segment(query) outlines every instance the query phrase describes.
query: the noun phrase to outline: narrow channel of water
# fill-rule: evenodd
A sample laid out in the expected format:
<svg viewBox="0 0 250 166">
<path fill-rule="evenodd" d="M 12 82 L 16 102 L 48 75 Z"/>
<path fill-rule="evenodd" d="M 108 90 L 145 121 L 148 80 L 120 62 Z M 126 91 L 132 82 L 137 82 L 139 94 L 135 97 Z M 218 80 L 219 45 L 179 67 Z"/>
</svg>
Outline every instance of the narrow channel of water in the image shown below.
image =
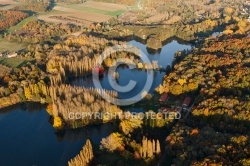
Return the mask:
<svg viewBox="0 0 250 166">
<path fill-rule="evenodd" d="M 190 45 L 181 44 L 177 42 L 179 41 L 174 40 L 167 44 L 158 52 L 152 53 L 148 51 L 146 45 L 143 44 L 134 40 L 133 40 L 129 42 L 129 43 L 141 49 L 142 52 L 148 56 L 149 60 L 153 61 L 154 60 L 158 61 L 159 66 L 165 68 L 169 65 L 171 65 L 174 58 L 174 53 L 178 51 L 191 49 Z M 145 70 L 143 68 L 142 70 L 134 69 L 132 70 L 123 66 L 120 66 L 116 69 L 120 76 L 117 81 L 120 86 L 125 86 L 130 82 L 128 81 L 132 80 L 136 82 L 136 86 L 131 91 L 118 93 L 119 94 L 119 98 L 123 99 L 127 99 L 132 97 L 135 96 L 141 92 L 144 86 L 147 79 L 147 74 Z M 76 79 L 71 82 L 71 85 L 89 87 L 94 87 L 93 81 L 91 76 L 87 77 L 85 77 Z M 149 91 L 151 93 L 162 83 L 162 79 L 165 74 L 164 72 L 156 71 L 154 71 L 154 78 L 153 83 Z M 109 82 L 108 75 L 108 71 L 105 71 L 104 76 L 99 80 L 101 80 L 101 84 L 104 89 L 114 90 Z"/>
</svg>

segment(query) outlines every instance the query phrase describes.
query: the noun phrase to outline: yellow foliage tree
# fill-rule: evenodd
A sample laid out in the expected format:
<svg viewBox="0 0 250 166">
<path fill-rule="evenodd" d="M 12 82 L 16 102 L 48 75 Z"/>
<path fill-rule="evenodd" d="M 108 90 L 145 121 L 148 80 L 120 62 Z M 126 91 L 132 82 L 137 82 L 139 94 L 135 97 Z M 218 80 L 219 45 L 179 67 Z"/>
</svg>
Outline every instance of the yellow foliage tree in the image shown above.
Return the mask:
<svg viewBox="0 0 250 166">
<path fill-rule="evenodd" d="M 234 33 L 239 34 L 245 34 L 245 31 L 243 27 L 239 27 L 239 29 Z"/>
<path fill-rule="evenodd" d="M 133 130 L 137 128 L 141 128 L 143 123 L 143 121 L 139 118 L 129 118 L 131 119 L 126 119 L 121 121 L 120 126 L 121 130 L 126 134 L 128 134 L 132 132 L 133 132 Z"/>
<path fill-rule="evenodd" d="M 61 50 L 62 49 L 62 45 L 61 44 L 58 44 L 54 45 L 54 47 L 55 51 L 56 49 Z"/>
<path fill-rule="evenodd" d="M 244 27 L 243 28 L 247 26 L 245 25 L 247 25 L 245 21 L 241 20 L 240 20 L 237 25 L 240 27 Z"/>
<path fill-rule="evenodd" d="M 183 93 L 183 89 L 181 85 L 177 84 L 173 86 L 170 90 L 171 93 L 175 95 L 179 95 Z"/>
<path fill-rule="evenodd" d="M 105 149 L 111 152 L 112 152 L 118 149 L 118 148 L 123 146 L 123 139 L 121 135 L 122 134 L 120 134 L 116 132 L 117 133 L 113 133 L 111 134 L 107 137 L 102 139 L 100 147 L 100 149 Z"/>
<path fill-rule="evenodd" d="M 233 8 L 229 7 L 225 7 L 223 13 L 226 15 L 230 15 L 228 16 L 232 15 L 233 11 Z"/>
<path fill-rule="evenodd" d="M 178 79 L 178 83 L 183 86 L 183 84 L 187 83 L 186 79 Z"/>
<path fill-rule="evenodd" d="M 231 142 L 236 144 L 241 145 L 241 146 L 246 144 L 248 140 L 248 137 L 243 135 L 242 135 L 238 137 L 232 137 L 230 140 Z"/>
<path fill-rule="evenodd" d="M 31 91 L 29 88 L 24 88 L 24 93 L 27 100 L 31 100 L 32 96 Z"/>
<path fill-rule="evenodd" d="M 209 111 L 207 107 L 204 111 L 204 115 L 207 116 L 209 115 Z"/>
<path fill-rule="evenodd" d="M 156 88 L 156 91 L 160 94 L 164 93 L 165 91 L 165 89 L 163 85 L 161 84 L 160 83 L 159 87 Z"/>
<path fill-rule="evenodd" d="M 233 34 L 233 31 L 231 30 L 225 30 L 224 29 L 223 34 L 229 35 Z"/>
<path fill-rule="evenodd" d="M 138 68 L 142 69 L 140 68 L 143 68 L 143 64 L 142 63 L 138 63 L 137 67 L 138 65 Z"/>
<path fill-rule="evenodd" d="M 238 22 L 240 21 L 240 18 L 238 17 L 233 17 L 233 21 L 234 20 Z"/>
<path fill-rule="evenodd" d="M 226 23 L 230 23 L 228 22 L 232 19 L 231 18 L 230 16 L 226 16 L 224 20 L 225 22 Z"/>
<path fill-rule="evenodd" d="M 198 88 L 198 84 L 194 82 L 190 82 L 189 84 L 188 82 L 188 89 L 191 91 L 197 90 Z"/>
<path fill-rule="evenodd" d="M 54 121 L 53 126 L 55 129 L 59 129 L 63 128 L 63 123 L 62 119 L 58 116 L 56 116 L 55 118 L 54 116 Z"/>
<path fill-rule="evenodd" d="M 48 114 L 52 116 L 53 114 L 53 104 L 50 103 L 47 107 L 46 110 L 48 113 Z"/>
<path fill-rule="evenodd" d="M 112 59 L 111 58 L 107 58 L 106 60 L 105 58 L 105 64 L 107 67 L 111 67 L 112 65 Z"/>
<path fill-rule="evenodd" d="M 85 166 L 89 165 L 89 164 L 94 157 L 92 145 L 89 139 L 85 142 L 87 143 L 83 146 L 83 148 L 77 156 L 72 159 L 68 162 L 68 166 Z"/>
<path fill-rule="evenodd" d="M 216 21 L 211 21 L 213 20 L 209 19 L 205 21 L 205 24 L 212 27 L 216 25 Z"/>
</svg>

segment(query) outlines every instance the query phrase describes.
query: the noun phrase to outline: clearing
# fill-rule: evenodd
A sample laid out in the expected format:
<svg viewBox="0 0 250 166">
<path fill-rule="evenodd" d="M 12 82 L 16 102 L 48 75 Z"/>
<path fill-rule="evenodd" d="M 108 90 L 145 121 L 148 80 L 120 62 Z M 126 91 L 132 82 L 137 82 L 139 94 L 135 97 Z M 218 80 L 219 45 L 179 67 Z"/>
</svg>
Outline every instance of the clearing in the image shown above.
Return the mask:
<svg viewBox="0 0 250 166">
<path fill-rule="evenodd" d="M 0 10 L 8 10 L 14 8 L 14 7 L 20 5 L 18 3 L 13 0 L 0 0 Z"/>
<path fill-rule="evenodd" d="M 0 52 L 4 52 L 6 51 L 11 52 L 15 52 L 22 49 L 26 47 L 27 44 L 22 43 L 12 42 L 2 39 L 0 39 L 0 44 L 1 42 L 0 47 Z"/>
<path fill-rule="evenodd" d="M 58 23 L 62 23 L 66 24 L 69 23 L 73 23 L 79 25 L 85 25 L 87 26 L 94 22 L 103 22 L 107 21 L 113 17 L 115 17 L 118 15 L 120 15 L 126 11 L 126 6 L 117 4 L 98 2 L 91 1 L 87 1 L 87 2 L 81 4 L 65 5 L 61 4 L 57 4 L 53 9 L 54 12 L 49 12 L 45 14 L 38 16 L 39 19 L 46 21 Z"/>
<path fill-rule="evenodd" d="M 5 67 L 12 68 L 18 68 L 24 65 L 29 62 L 30 62 L 30 60 L 18 58 L 0 58 L 0 65 L 7 66 Z"/>
<path fill-rule="evenodd" d="M 76 5 L 79 6 L 98 9 L 100 10 L 111 11 L 125 10 L 123 11 L 127 10 L 127 7 L 124 5 L 110 3 L 98 2 L 92 1 L 88 1 L 80 5 Z"/>
</svg>

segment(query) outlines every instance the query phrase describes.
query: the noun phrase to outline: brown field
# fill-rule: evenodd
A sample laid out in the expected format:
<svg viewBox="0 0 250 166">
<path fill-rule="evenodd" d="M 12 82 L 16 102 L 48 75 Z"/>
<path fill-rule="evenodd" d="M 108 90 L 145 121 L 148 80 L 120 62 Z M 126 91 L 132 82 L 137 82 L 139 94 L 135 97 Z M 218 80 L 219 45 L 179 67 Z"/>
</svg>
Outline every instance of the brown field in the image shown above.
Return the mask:
<svg viewBox="0 0 250 166">
<path fill-rule="evenodd" d="M 42 15 L 37 18 L 45 21 L 59 23 L 68 24 L 66 23 L 71 23 L 79 25 L 85 25 L 87 26 L 94 22 L 100 22 L 110 20 L 108 19 L 113 18 L 110 16 L 94 13 L 83 11 L 78 10 L 74 9 L 67 8 L 65 7 L 57 6 L 53 9 L 55 10 L 65 12 L 69 14 L 60 14 L 46 15 Z M 72 18 L 77 19 L 80 21 L 85 22 L 83 23 L 78 23 L 66 20 L 62 20 L 54 18 L 51 18 L 51 16 L 62 16 L 68 18 Z"/>
<path fill-rule="evenodd" d="M 114 11 L 121 10 L 125 10 L 127 9 L 125 5 L 114 4 L 110 3 L 98 2 L 92 1 L 88 1 L 82 4 L 81 5 L 81 6 L 86 7 L 93 8 L 101 10 Z"/>
<path fill-rule="evenodd" d="M 0 0 L 0 4 L 16 4 L 18 3 L 13 0 Z"/>
<path fill-rule="evenodd" d="M 75 9 L 71 9 L 69 8 L 56 6 L 54 9 L 57 10 L 67 12 L 69 13 L 68 16 L 72 16 L 80 19 L 88 20 L 94 22 L 98 22 L 105 21 L 111 18 L 111 16 L 104 15 L 96 13 L 89 12 L 77 10 Z"/>
<path fill-rule="evenodd" d="M 0 0 L 0 10 L 8 10 L 13 8 L 19 5 L 18 3 L 13 0 Z"/>
<path fill-rule="evenodd" d="M 87 26 L 91 24 L 92 22 L 93 24 L 93 20 L 85 20 L 81 17 L 79 17 L 79 14 L 56 14 L 52 15 L 44 15 L 38 16 L 38 20 L 39 19 L 49 22 L 66 24 L 72 24 L 81 25 L 79 26 L 85 25 Z M 55 18 L 52 17 L 54 16 L 62 16 L 68 18 L 73 18 L 78 20 L 82 22 L 80 23 L 73 21 L 63 20 Z"/>
<path fill-rule="evenodd" d="M 72 23 L 77 25 L 81 25 L 89 26 L 91 23 L 96 22 L 103 22 L 107 21 L 113 17 L 114 17 L 118 14 L 116 13 L 121 13 L 126 10 L 126 7 L 123 5 L 114 4 L 110 3 L 96 2 L 92 1 L 88 1 L 86 2 L 81 4 L 73 5 L 64 5 L 60 4 L 56 5 L 53 9 L 54 13 L 46 13 L 48 14 L 38 16 L 38 20 L 39 19 L 50 22 L 68 24 L 68 23 Z M 58 17 L 61 16 L 61 18 Z"/>
</svg>

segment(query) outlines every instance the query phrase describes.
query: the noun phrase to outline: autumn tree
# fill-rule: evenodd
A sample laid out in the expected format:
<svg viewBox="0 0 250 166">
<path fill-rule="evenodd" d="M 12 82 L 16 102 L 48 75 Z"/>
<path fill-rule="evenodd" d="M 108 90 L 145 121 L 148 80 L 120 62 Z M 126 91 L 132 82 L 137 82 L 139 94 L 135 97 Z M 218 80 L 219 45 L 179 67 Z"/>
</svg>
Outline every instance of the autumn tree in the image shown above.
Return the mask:
<svg viewBox="0 0 250 166">
<path fill-rule="evenodd" d="M 26 87 L 24 90 L 25 96 L 27 100 L 31 100 L 32 98 L 32 96 L 30 88 Z"/>
<path fill-rule="evenodd" d="M 132 118 L 122 120 L 120 123 L 120 126 L 121 130 L 125 133 L 123 134 L 128 134 L 132 132 L 133 132 L 133 130 L 137 128 L 141 128 L 143 123 L 143 120 L 135 117 L 130 117 Z"/>
<path fill-rule="evenodd" d="M 140 151 L 141 156 L 146 159 L 146 158 L 150 158 L 154 156 L 155 155 L 159 155 L 161 151 L 160 148 L 160 144 L 159 140 L 149 140 L 148 138 L 144 137 L 143 136 L 142 145 Z"/>
<path fill-rule="evenodd" d="M 51 102 L 50 105 L 49 103 L 46 109 L 46 110 L 49 114 L 50 115 L 52 116 L 53 114 L 53 104 Z"/>
<path fill-rule="evenodd" d="M 64 124 L 63 125 L 63 121 L 59 116 L 55 116 L 57 117 L 54 117 L 53 126 L 55 129 L 62 129 Z"/>
<path fill-rule="evenodd" d="M 93 151 L 91 143 L 89 139 L 87 139 L 86 143 L 83 147 L 79 154 L 68 162 L 68 166 L 85 166 L 89 165 L 89 164 L 94 157 Z"/>
<path fill-rule="evenodd" d="M 233 8 L 229 7 L 225 7 L 223 11 L 224 14 L 230 16 L 231 16 L 233 12 Z"/>
<path fill-rule="evenodd" d="M 108 151 L 112 152 L 116 150 L 120 147 L 124 146 L 123 139 L 121 135 L 122 134 L 117 133 L 113 133 L 111 134 L 107 137 L 102 139 L 100 147 L 100 149 L 104 150 L 104 149 Z"/>
</svg>

